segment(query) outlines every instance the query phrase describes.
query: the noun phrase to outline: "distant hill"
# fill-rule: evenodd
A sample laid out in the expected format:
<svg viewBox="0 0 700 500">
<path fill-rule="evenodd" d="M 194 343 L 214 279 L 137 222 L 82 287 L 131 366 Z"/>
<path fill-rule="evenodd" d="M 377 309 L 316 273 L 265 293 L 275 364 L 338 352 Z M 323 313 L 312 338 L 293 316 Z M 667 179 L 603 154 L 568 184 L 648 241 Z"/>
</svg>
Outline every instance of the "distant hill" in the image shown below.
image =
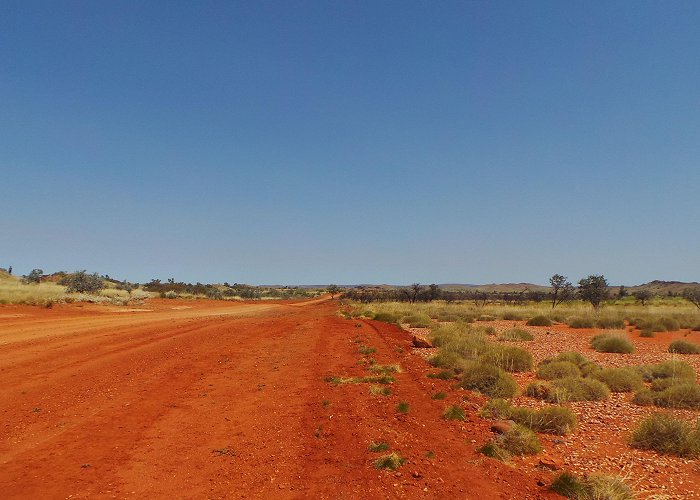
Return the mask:
<svg viewBox="0 0 700 500">
<path fill-rule="evenodd" d="M 670 292 L 675 295 L 682 293 L 685 289 L 700 286 L 699 282 L 691 282 L 669 281 L 655 280 L 648 283 L 639 285 L 626 287 L 630 293 L 641 290 L 647 290 L 657 295 L 666 295 Z"/>
</svg>

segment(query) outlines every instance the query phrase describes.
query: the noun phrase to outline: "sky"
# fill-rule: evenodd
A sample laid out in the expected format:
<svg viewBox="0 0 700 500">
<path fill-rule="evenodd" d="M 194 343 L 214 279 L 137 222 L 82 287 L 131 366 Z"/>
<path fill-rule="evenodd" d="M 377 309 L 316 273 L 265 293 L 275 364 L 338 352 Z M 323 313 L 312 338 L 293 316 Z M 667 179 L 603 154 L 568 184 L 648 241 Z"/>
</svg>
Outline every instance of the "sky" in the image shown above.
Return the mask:
<svg viewBox="0 0 700 500">
<path fill-rule="evenodd" d="M 59 1 L 4 0 L 0 10 L 0 268 L 12 265 L 16 273 L 84 270 L 142 283 L 151 279 L 260 284 L 446 283 L 545 282 L 556 272 L 576 281 L 590 274 L 604 274 L 610 283 L 632 285 L 658 279 L 700 282 L 700 3 L 696 1 L 376 1 Z"/>
</svg>

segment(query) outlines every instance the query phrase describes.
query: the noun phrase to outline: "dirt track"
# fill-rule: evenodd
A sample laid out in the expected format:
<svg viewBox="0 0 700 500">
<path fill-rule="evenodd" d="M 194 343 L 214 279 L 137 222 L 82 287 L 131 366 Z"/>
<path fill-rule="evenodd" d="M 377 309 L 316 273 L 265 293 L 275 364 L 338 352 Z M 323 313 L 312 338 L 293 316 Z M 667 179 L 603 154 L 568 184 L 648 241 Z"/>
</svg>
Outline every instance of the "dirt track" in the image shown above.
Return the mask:
<svg viewBox="0 0 700 500">
<path fill-rule="evenodd" d="M 471 415 L 466 422 L 446 422 L 440 417 L 445 406 L 456 403 L 469 407 L 454 390 L 445 401 L 431 400 L 432 393 L 445 388 L 445 382 L 425 378 L 425 361 L 410 352 L 408 335 L 391 325 L 342 319 L 334 314 L 338 306 L 333 302 L 237 304 L 207 301 L 155 301 L 138 311 L 100 306 L 57 306 L 52 309 L 18 306 L 0 306 L 0 490 L 3 498 L 387 498 L 543 498 L 551 496 L 536 480 L 548 481 L 552 474 L 528 475 L 474 452 L 488 437 L 488 423 Z M 391 397 L 370 396 L 367 384 L 333 386 L 323 381 L 326 375 L 366 375 L 357 349 L 360 343 L 376 348 L 377 363 L 399 363 L 405 371 L 397 375 Z M 386 441 L 408 461 L 397 473 L 378 471 L 371 466 L 377 455 L 366 450 L 372 441 Z M 396 414 L 395 405 L 401 400 L 411 403 L 409 415 Z"/>
</svg>

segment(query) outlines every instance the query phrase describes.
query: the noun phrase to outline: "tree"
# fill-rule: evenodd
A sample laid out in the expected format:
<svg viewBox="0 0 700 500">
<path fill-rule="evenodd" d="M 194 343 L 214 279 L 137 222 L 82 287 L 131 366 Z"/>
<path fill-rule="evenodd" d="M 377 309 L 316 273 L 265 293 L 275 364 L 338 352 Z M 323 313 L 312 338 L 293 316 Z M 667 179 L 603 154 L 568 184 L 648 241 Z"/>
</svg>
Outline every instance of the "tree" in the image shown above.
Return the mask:
<svg viewBox="0 0 700 500">
<path fill-rule="evenodd" d="M 420 293 L 422 286 L 418 283 L 414 283 L 408 288 L 402 289 L 402 293 L 406 296 L 408 300 L 411 304 L 415 303 L 419 293 Z"/>
<path fill-rule="evenodd" d="M 132 295 L 132 291 L 136 288 L 136 285 L 125 280 L 125 281 L 122 282 L 117 284 L 116 287 L 117 289 L 126 291 L 129 295 L 130 296 Z"/>
<path fill-rule="evenodd" d="M 608 296 L 608 284 L 606 278 L 602 275 L 590 275 L 586 278 L 583 278 L 578 282 L 579 286 L 579 295 L 582 300 L 590 302 L 595 309 L 599 308 L 601 304 Z"/>
<path fill-rule="evenodd" d="M 327 288 L 327 292 L 331 294 L 331 299 L 335 297 L 334 296 L 340 292 L 340 288 L 339 286 L 334 284 L 330 284 Z"/>
<path fill-rule="evenodd" d="M 692 288 L 688 288 L 683 291 L 683 297 L 692 303 L 697 307 L 700 308 L 700 286 Z"/>
<path fill-rule="evenodd" d="M 429 287 L 428 297 L 430 301 L 439 299 L 441 295 L 441 291 L 438 285 L 434 284 L 430 284 Z"/>
<path fill-rule="evenodd" d="M 41 269 L 34 269 L 29 273 L 30 274 L 23 277 L 23 281 L 26 283 L 30 283 L 39 284 L 43 275 L 43 270 Z"/>
<path fill-rule="evenodd" d="M 623 285 L 622 284 L 619 288 L 618 293 L 618 298 L 622 299 L 623 298 L 627 296 L 628 296 L 628 292 L 625 286 Z"/>
<path fill-rule="evenodd" d="M 642 306 L 645 306 L 647 301 L 651 299 L 653 296 L 652 292 L 648 290 L 643 289 L 633 293 L 633 297 L 640 302 Z"/>
<path fill-rule="evenodd" d="M 104 286 L 103 280 L 96 274 L 98 273 L 89 274 L 84 270 L 68 275 L 60 280 L 59 284 L 65 285 L 68 293 L 78 292 L 79 293 L 95 293 L 101 290 Z"/>
<path fill-rule="evenodd" d="M 553 289 L 552 308 L 553 309 L 564 300 L 568 300 L 571 296 L 571 292 L 573 291 L 573 286 L 564 275 L 556 274 L 550 278 L 550 284 Z"/>
</svg>

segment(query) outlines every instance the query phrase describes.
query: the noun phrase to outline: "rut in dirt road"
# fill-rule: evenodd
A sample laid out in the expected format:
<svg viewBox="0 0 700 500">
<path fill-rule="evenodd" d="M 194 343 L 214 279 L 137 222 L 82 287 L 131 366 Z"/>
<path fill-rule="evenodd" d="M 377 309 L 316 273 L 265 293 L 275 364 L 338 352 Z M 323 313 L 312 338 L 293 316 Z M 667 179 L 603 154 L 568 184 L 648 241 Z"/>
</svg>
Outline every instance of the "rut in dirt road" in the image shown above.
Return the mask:
<svg viewBox="0 0 700 500">
<path fill-rule="evenodd" d="M 425 378 L 426 363 L 409 348 L 410 337 L 392 325 L 341 319 L 333 302 L 301 304 L 231 305 L 198 300 L 188 311 L 170 312 L 153 300 L 156 311 L 113 314 L 87 311 L 70 318 L 67 311 L 39 311 L 27 308 L 26 316 L 0 324 L 0 413 L 4 422 L 0 445 L 0 489 L 4 498 L 234 498 L 239 497 L 312 498 L 543 498 L 551 495 L 535 483 L 540 477 L 527 476 L 496 461 L 483 458 L 473 450 L 488 438 L 488 425 L 471 414 L 466 422 L 446 422 L 440 417 L 446 404 L 464 404 L 461 391 L 453 391 L 446 402 L 430 399 L 439 382 Z M 329 376 L 367 376 L 359 345 L 371 346 L 376 363 L 401 365 L 388 396 L 371 396 L 368 383 L 333 385 L 323 380 Z M 406 460 L 398 472 L 379 471 L 371 465 L 378 454 L 367 450 L 369 443 L 383 441 Z M 406 401 L 411 409 L 405 414 L 396 411 L 398 401 Z M 52 324 L 57 325 L 57 334 L 49 334 Z"/>
</svg>

